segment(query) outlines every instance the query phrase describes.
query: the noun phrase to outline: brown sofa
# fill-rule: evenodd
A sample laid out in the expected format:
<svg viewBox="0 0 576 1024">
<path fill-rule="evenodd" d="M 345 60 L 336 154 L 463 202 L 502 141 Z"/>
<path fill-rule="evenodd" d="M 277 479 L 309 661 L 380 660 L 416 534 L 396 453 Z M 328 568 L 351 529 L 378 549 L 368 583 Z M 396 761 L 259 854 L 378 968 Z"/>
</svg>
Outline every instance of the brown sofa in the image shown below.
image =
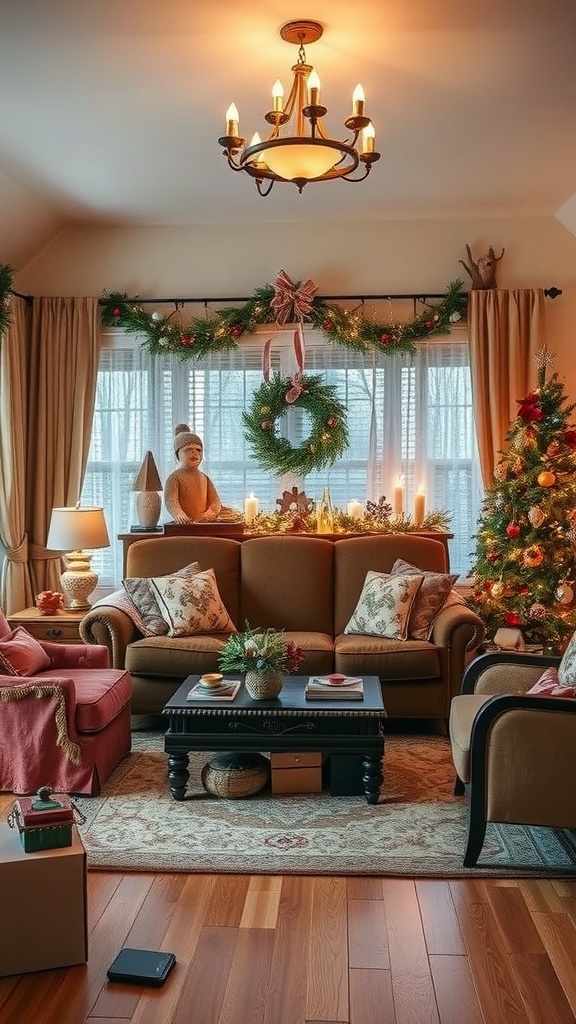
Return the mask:
<svg viewBox="0 0 576 1024">
<path fill-rule="evenodd" d="M 447 573 L 445 546 L 440 541 L 403 534 L 344 538 L 333 543 L 321 538 L 278 535 L 254 538 L 240 542 L 231 539 L 187 536 L 150 538 L 134 542 L 127 551 L 127 578 L 163 576 L 196 561 L 202 570 L 213 567 L 223 602 L 237 628 L 243 630 L 246 620 L 251 626 L 284 628 L 287 639 L 295 639 L 307 655 L 299 671 L 305 675 L 335 671 L 357 675 L 379 675 L 382 685 L 385 705 L 390 716 L 448 719 L 451 699 L 460 690 L 466 653 L 476 648 L 485 637 L 482 620 L 462 603 L 447 608 L 438 615 L 429 640 L 388 640 L 369 635 L 345 635 L 344 629 L 354 611 L 368 570 L 387 573 L 399 558 L 428 571 Z M 113 666 L 127 668 L 133 679 L 132 714 L 139 715 L 157 714 L 187 675 L 214 670 L 224 638 L 221 633 L 180 637 L 157 636 L 141 637 L 128 615 L 114 606 L 101 605 L 88 611 L 79 628 L 84 641 L 108 645 Z"/>
</svg>

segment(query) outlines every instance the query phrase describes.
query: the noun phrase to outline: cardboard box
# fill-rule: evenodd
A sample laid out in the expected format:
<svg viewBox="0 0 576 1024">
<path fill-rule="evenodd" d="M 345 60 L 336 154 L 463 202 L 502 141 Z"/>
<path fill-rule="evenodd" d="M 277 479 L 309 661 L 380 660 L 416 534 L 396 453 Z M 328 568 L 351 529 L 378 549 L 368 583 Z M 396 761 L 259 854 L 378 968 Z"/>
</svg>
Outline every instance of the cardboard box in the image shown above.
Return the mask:
<svg viewBox="0 0 576 1024">
<path fill-rule="evenodd" d="M 10 828 L 6 822 L 0 822 L 0 896 L 2 907 L 2 926 L 0 930 L 0 977 L 86 963 L 88 954 L 86 904 L 86 853 L 74 826 L 71 846 L 27 854 L 22 848 L 17 830 Z"/>
<path fill-rule="evenodd" d="M 271 787 L 272 793 L 313 793 L 322 791 L 322 757 L 320 753 L 271 753 Z"/>
</svg>

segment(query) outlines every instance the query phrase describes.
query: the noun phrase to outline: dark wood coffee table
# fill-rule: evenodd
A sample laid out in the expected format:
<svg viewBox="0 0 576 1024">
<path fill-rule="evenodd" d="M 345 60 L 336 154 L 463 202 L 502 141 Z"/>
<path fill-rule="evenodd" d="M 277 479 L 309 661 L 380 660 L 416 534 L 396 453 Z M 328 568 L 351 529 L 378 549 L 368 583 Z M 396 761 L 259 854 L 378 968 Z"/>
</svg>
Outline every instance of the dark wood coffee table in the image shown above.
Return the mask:
<svg viewBox="0 0 576 1024">
<path fill-rule="evenodd" d="M 232 703 L 217 703 L 210 699 L 187 701 L 187 694 L 200 677 L 191 674 L 184 682 L 162 710 L 168 719 L 164 748 L 168 756 L 168 775 L 172 796 L 177 800 L 184 800 L 189 777 L 188 756 L 191 751 L 230 752 L 319 752 L 323 754 L 353 754 L 362 756 L 362 783 L 367 802 L 377 804 L 383 778 L 384 728 L 385 713 L 379 677 L 364 676 L 364 701 L 351 701 L 334 699 L 306 701 L 303 690 L 309 676 L 287 676 L 279 697 L 272 700 L 253 700 L 243 686 Z"/>
</svg>

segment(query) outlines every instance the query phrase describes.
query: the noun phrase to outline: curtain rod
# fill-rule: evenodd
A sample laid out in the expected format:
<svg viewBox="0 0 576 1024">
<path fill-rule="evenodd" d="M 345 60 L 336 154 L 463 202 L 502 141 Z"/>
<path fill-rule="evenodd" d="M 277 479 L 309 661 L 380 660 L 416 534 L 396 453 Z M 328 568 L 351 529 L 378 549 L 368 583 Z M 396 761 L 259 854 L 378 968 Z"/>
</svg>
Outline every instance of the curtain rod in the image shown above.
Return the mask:
<svg viewBox="0 0 576 1024">
<path fill-rule="evenodd" d="M 424 303 L 429 299 L 441 299 L 446 297 L 446 293 L 386 293 L 384 294 L 376 294 L 320 295 L 316 297 L 325 301 L 337 301 L 354 300 L 358 301 L 395 300 L 412 300 Z M 233 297 L 198 297 L 176 298 L 143 298 L 135 297 L 134 301 L 141 305 L 150 304 L 173 304 L 177 305 L 196 304 L 207 305 L 213 303 L 245 303 L 254 296 L 235 296 Z M 562 294 L 562 290 L 554 286 L 544 289 L 545 296 L 553 299 Z M 33 301 L 34 296 L 20 293 L 12 289 L 12 294 L 29 302 Z M 103 304 L 103 300 L 99 299 L 99 305 Z"/>
</svg>

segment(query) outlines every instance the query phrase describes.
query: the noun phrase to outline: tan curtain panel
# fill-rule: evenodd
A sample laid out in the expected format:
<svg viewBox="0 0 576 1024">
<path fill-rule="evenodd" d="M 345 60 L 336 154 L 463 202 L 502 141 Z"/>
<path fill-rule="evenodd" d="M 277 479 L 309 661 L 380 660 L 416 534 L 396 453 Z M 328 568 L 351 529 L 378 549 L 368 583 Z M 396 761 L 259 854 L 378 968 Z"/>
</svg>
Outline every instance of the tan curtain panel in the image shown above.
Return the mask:
<svg viewBox="0 0 576 1024">
<path fill-rule="evenodd" d="M 40 298 L 33 301 L 28 397 L 29 418 L 27 443 L 26 518 L 29 540 L 29 564 L 32 589 L 34 594 L 46 589 L 60 589 L 61 559 L 48 554 L 45 546 L 52 508 L 73 505 L 79 500 L 90 444 L 97 374 L 101 342 L 99 329 L 98 302 L 96 298 Z"/>
<path fill-rule="evenodd" d="M 482 478 L 486 489 L 492 482 L 499 451 L 504 448 L 506 435 L 511 423 L 517 417 L 518 403 L 535 386 L 536 372 L 535 354 L 545 344 L 545 299 L 543 290 L 493 290 L 472 290 L 469 297 L 468 322 L 473 403 Z"/>
<path fill-rule="evenodd" d="M 13 296 L 11 300 L 11 326 L 0 342 L 0 539 L 5 552 L 0 583 L 0 605 L 8 615 L 30 605 L 32 596 L 27 564 L 28 548 L 25 527 L 25 442 L 27 415 L 26 398 L 26 359 L 28 318 L 28 307 L 25 299 Z"/>
</svg>

